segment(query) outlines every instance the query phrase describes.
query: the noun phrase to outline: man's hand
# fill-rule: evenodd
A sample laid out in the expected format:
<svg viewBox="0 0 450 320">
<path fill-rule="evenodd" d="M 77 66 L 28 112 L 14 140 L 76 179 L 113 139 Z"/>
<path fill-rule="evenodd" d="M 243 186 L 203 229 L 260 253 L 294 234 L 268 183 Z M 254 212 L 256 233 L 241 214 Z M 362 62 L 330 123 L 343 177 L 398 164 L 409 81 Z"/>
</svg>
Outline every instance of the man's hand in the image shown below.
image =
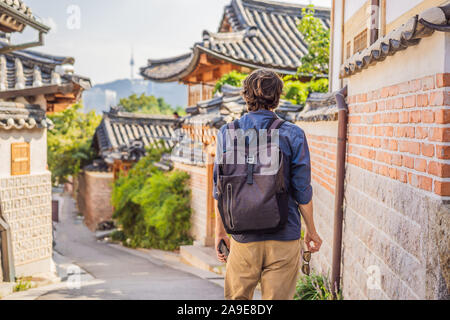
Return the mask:
<svg viewBox="0 0 450 320">
<path fill-rule="evenodd" d="M 221 262 L 226 263 L 226 259 L 225 255 L 221 254 L 218 248 L 219 246 L 220 241 L 223 239 L 225 242 L 229 250 L 230 248 L 230 241 L 229 237 L 225 234 L 216 234 L 215 239 L 215 248 L 218 260 Z"/>
<path fill-rule="evenodd" d="M 319 251 L 322 243 L 322 240 L 315 230 L 314 232 L 310 232 L 307 230 L 306 229 L 305 238 L 304 240 L 308 250 L 309 251 L 312 253 L 317 252 Z M 312 246 L 311 244 L 312 242 Z"/>
</svg>

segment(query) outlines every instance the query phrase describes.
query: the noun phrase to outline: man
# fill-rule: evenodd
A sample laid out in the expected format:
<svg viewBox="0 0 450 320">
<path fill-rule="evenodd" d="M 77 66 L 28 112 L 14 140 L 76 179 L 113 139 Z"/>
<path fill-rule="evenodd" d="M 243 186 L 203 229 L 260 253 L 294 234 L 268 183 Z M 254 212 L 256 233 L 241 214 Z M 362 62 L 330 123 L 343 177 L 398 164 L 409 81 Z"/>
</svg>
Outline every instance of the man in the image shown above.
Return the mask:
<svg viewBox="0 0 450 320">
<path fill-rule="evenodd" d="M 215 245 L 218 259 L 222 262 L 226 262 L 225 293 L 225 299 L 252 299 L 256 285 L 260 280 L 263 299 L 287 300 L 293 298 L 299 273 L 301 256 L 301 244 L 300 240 L 301 228 L 300 210 L 305 222 L 306 231 L 304 240 L 309 251 L 316 252 L 320 249 L 322 241 L 315 229 L 313 217 L 310 158 L 306 137 L 302 129 L 292 123 L 284 122 L 279 129 L 279 147 L 283 153 L 287 166 L 283 173 L 289 196 L 287 221 L 283 228 L 273 233 L 257 233 L 233 234 L 231 242 L 226 232 L 220 215 L 217 211 L 217 200 L 216 204 L 216 212 Z M 244 81 L 242 94 L 249 112 L 238 121 L 239 128 L 246 130 L 254 128 L 260 130 L 268 127 L 276 116 L 273 110 L 277 108 L 284 84 L 277 74 L 268 70 L 260 69 L 252 72 Z M 230 250 L 227 260 L 218 248 L 220 240 L 224 240 Z M 218 199 L 217 183 L 218 177 L 218 166 L 216 162 L 214 169 L 214 198 Z M 224 125 L 217 134 L 224 136 L 228 127 Z M 221 153 L 217 150 L 216 155 Z"/>
</svg>

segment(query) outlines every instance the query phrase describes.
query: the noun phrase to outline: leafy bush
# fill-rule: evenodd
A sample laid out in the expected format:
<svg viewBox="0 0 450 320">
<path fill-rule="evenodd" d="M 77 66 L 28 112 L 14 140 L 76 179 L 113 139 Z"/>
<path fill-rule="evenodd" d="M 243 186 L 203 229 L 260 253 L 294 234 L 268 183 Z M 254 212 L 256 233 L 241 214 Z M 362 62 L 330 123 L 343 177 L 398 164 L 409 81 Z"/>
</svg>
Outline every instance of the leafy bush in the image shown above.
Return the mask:
<svg viewBox="0 0 450 320">
<path fill-rule="evenodd" d="M 236 87 L 240 87 L 243 85 L 243 81 L 247 76 L 247 74 L 241 73 L 235 70 L 232 71 L 222 76 L 216 83 L 213 93 L 214 94 L 217 92 L 221 92 L 223 84 L 227 84 Z"/>
<path fill-rule="evenodd" d="M 290 78 L 285 78 L 285 86 L 284 86 L 282 98 L 289 101 L 294 104 L 304 105 L 310 93 L 315 92 L 328 92 L 328 79 L 324 79 L 312 80 L 308 82 L 301 82 L 297 80 L 287 80 Z"/>
<path fill-rule="evenodd" d="M 326 276 L 322 275 L 312 274 L 309 276 L 302 276 L 299 280 L 296 287 L 296 293 L 293 300 L 334 300 L 329 281 Z M 342 300 L 343 298 L 341 292 L 336 295 L 336 300 Z"/>
<path fill-rule="evenodd" d="M 49 169 L 52 173 L 52 181 L 54 185 L 61 184 L 67 182 L 68 177 L 77 175 L 83 165 L 91 162 L 95 155 L 91 146 L 94 133 L 101 120 L 101 116 L 92 111 L 86 114 L 81 111 L 82 105 L 76 104 L 61 112 L 55 113 L 48 116 L 54 123 L 54 128 L 48 131 L 48 161 Z"/>
<path fill-rule="evenodd" d="M 159 159 L 161 154 L 164 150 L 158 149 L 150 149 L 147 156 L 141 159 L 129 172 L 127 176 L 121 176 L 115 183 L 112 195 L 112 203 L 115 209 L 113 217 L 118 221 L 122 228 L 123 235 L 116 234 L 116 239 L 131 247 L 156 248 L 166 250 L 176 250 L 180 245 L 191 244 L 193 239 L 189 236 L 191 211 L 190 206 L 190 189 L 186 186 L 190 175 L 180 171 L 162 172 L 152 164 Z"/>
</svg>

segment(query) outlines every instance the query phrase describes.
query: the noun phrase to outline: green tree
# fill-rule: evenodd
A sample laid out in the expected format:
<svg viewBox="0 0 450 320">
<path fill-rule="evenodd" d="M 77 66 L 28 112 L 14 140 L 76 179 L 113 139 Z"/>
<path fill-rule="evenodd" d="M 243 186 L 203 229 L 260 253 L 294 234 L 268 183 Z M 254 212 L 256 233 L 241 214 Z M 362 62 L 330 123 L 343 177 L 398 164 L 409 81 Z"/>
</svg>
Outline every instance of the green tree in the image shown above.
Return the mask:
<svg viewBox="0 0 450 320">
<path fill-rule="evenodd" d="M 127 176 L 121 176 L 114 184 L 112 196 L 112 203 L 115 209 L 114 217 L 122 228 L 121 233 L 114 235 L 114 238 L 122 241 L 127 245 L 133 247 L 156 248 L 166 250 L 173 250 L 184 244 L 189 244 L 193 242 L 189 235 L 191 210 L 190 205 L 190 191 L 188 184 L 189 175 L 181 171 L 162 172 L 152 164 L 158 161 L 163 153 L 169 151 L 162 148 L 152 148 L 129 172 Z"/>
<path fill-rule="evenodd" d="M 224 75 L 216 82 L 215 87 L 213 93 L 220 92 L 222 91 L 222 87 L 225 83 L 226 84 L 236 87 L 240 87 L 243 85 L 243 81 L 247 76 L 247 74 L 241 73 L 235 70 L 232 71 Z"/>
<path fill-rule="evenodd" d="M 308 47 L 308 52 L 301 59 L 301 65 L 297 71 L 299 75 L 325 76 L 328 75 L 330 36 L 330 31 L 323 24 L 320 19 L 314 16 L 315 10 L 312 4 L 306 8 L 302 8 L 302 18 L 298 25 L 298 30 L 302 33 L 304 40 Z"/>
<path fill-rule="evenodd" d="M 130 112 L 134 112 L 150 114 L 171 115 L 176 112 L 180 115 L 186 114 L 185 113 L 184 109 L 180 107 L 175 108 L 175 109 L 162 98 L 157 98 L 153 95 L 147 96 L 149 95 L 142 94 L 139 96 L 135 94 L 131 94 L 128 98 L 124 98 L 120 100 L 119 104 L 123 107 L 125 111 Z"/>
<path fill-rule="evenodd" d="M 54 122 L 54 128 L 48 131 L 48 161 L 49 169 L 52 173 L 52 184 L 57 185 L 67 182 L 68 177 L 77 175 L 83 165 L 92 161 L 95 155 L 91 146 L 94 133 L 101 120 L 101 116 L 97 115 L 92 111 L 86 114 L 81 111 L 82 104 L 76 104 L 60 112 L 47 116 Z"/>
</svg>

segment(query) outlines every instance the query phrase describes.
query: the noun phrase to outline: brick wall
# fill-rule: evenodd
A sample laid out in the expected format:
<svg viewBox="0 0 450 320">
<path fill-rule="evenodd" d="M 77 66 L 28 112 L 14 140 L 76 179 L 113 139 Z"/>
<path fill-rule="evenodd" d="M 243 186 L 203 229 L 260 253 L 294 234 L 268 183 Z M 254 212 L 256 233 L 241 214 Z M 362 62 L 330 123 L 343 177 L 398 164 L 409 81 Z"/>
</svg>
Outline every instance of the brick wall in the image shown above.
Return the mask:
<svg viewBox="0 0 450 320">
<path fill-rule="evenodd" d="M 50 272 L 49 263 L 39 263 L 43 261 L 51 259 L 52 253 L 52 230 L 51 207 L 51 181 L 50 172 L 45 174 L 27 175 L 0 179 L 0 202 L 2 215 L 11 228 L 13 254 L 16 270 L 16 276 L 30 275 L 29 271 L 34 273 L 45 272 Z M 32 264 L 39 266 L 30 270 L 26 266 Z"/>
<path fill-rule="evenodd" d="M 448 221 L 448 208 L 445 204 L 450 195 L 450 165 L 449 161 L 450 147 L 450 93 L 450 74 L 434 74 L 348 97 L 349 107 L 348 149 L 347 156 L 343 261 L 343 287 L 346 298 L 370 298 L 395 299 L 438 298 L 445 294 L 444 270 L 449 268 L 439 255 L 448 248 L 448 230 L 442 230 L 443 222 Z M 369 281 L 380 275 L 380 288 L 373 287 Z"/>
<path fill-rule="evenodd" d="M 79 175 L 77 202 L 79 211 L 83 214 L 85 223 L 91 231 L 95 231 L 99 223 L 112 220 L 113 208 L 111 204 L 111 197 L 113 178 L 113 173 L 109 172 L 91 172 L 87 171 Z"/>
<path fill-rule="evenodd" d="M 334 198 L 336 163 L 337 129 L 337 121 L 318 121 L 316 122 L 297 122 L 296 124 L 303 129 L 306 135 L 309 147 L 311 160 L 312 181 L 313 193 L 313 203 L 315 215 L 315 222 L 317 230 L 323 240 L 323 244 L 320 253 L 314 255 L 311 264 L 316 272 L 327 274 L 331 270 L 332 252 L 333 226 Z"/>
<path fill-rule="evenodd" d="M 189 184 L 191 191 L 191 207 L 192 211 L 191 222 L 191 235 L 198 244 L 205 245 L 211 245 L 213 240 L 208 234 L 208 227 L 210 223 L 207 213 L 208 196 L 207 191 L 207 171 L 205 167 L 195 166 L 175 162 L 175 169 L 181 170 L 187 172 L 190 176 L 190 180 Z"/>
</svg>

